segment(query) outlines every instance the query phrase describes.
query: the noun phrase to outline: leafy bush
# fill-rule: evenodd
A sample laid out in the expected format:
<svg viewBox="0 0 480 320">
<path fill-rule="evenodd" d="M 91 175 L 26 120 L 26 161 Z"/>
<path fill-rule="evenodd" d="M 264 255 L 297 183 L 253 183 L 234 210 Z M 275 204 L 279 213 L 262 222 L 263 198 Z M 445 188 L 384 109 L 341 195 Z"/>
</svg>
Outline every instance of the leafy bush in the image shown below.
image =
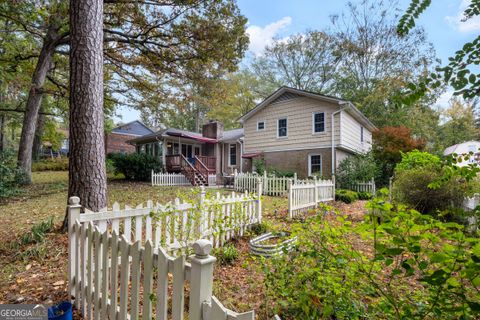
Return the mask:
<svg viewBox="0 0 480 320">
<path fill-rule="evenodd" d="M 393 186 L 392 194 L 395 200 L 401 203 L 404 203 L 417 210 L 423 213 L 435 214 L 439 211 L 442 211 L 461 206 L 464 198 L 466 185 L 459 179 L 453 179 L 446 183 L 442 184 L 439 188 L 433 189 L 428 186 L 442 177 L 442 173 L 441 169 L 435 170 L 429 167 L 421 167 L 398 171 Z"/>
<path fill-rule="evenodd" d="M 373 198 L 373 194 L 369 192 L 360 192 L 356 193 L 358 194 L 358 199 L 361 200 L 371 200 Z"/>
<path fill-rule="evenodd" d="M 351 186 L 359 182 L 363 182 L 370 181 L 376 177 L 377 171 L 377 166 L 371 153 L 367 153 L 369 154 L 351 156 L 344 159 L 339 165 L 337 169 L 335 178 L 337 183 L 344 188 Z"/>
<path fill-rule="evenodd" d="M 339 215 L 335 219 L 323 219 L 321 215 L 309 217 L 306 223 L 298 223 L 292 226 L 293 233 L 298 239 L 296 250 L 290 254 L 264 260 L 263 268 L 268 299 L 274 303 L 273 310 L 283 319 L 475 319 L 480 309 L 480 274 L 480 239 L 466 236 L 462 226 L 454 223 L 444 223 L 414 210 L 406 210 L 404 205 L 394 206 L 378 198 L 369 203 L 370 212 L 364 222 L 354 225 L 344 216 Z M 379 223 L 378 216 L 383 217 Z"/>
<path fill-rule="evenodd" d="M 286 170 L 277 168 L 270 168 L 270 166 L 267 170 L 267 172 L 269 175 L 273 175 L 277 177 L 284 177 L 293 178 L 295 174 L 295 171 L 290 170 Z"/>
<path fill-rule="evenodd" d="M 113 153 L 108 155 L 108 159 L 111 159 L 115 168 L 115 174 L 122 173 L 127 180 L 146 181 L 151 180 L 151 171 L 153 170 L 157 172 L 162 169 L 162 165 L 161 160 L 153 156 L 143 153 L 139 154 L 135 153 L 131 154 Z"/>
<path fill-rule="evenodd" d="M 335 192 L 335 200 L 337 201 L 341 201 L 345 203 L 349 204 L 359 199 L 358 194 L 357 192 L 349 190 L 343 189 L 336 189 Z"/>
<path fill-rule="evenodd" d="M 0 153 L 0 198 L 3 198 L 11 196 L 17 193 L 19 189 L 19 185 L 23 182 L 23 173 L 17 166 L 17 161 L 13 150 L 8 149 Z"/>
<path fill-rule="evenodd" d="M 229 265 L 234 263 L 237 259 L 239 255 L 239 253 L 235 246 L 231 244 L 227 245 L 216 250 L 215 249 L 214 255 L 217 259 L 220 265 Z"/>
<path fill-rule="evenodd" d="M 427 152 L 423 152 L 416 150 L 409 152 L 405 153 L 401 152 L 402 160 L 396 165 L 395 170 L 396 174 L 406 170 L 422 167 L 428 167 L 436 170 L 440 169 L 441 165 L 442 165 L 441 160 L 438 156 L 431 154 Z"/>
<path fill-rule="evenodd" d="M 254 235 L 258 235 L 266 233 L 268 228 L 266 223 L 264 222 L 260 222 L 262 223 L 256 223 L 250 226 L 250 230 Z"/>
<path fill-rule="evenodd" d="M 62 158 L 49 159 L 38 161 L 36 161 L 32 163 L 32 170 L 33 172 L 42 171 L 68 171 L 69 164 L 68 163 L 68 158 L 64 157 Z"/>
<path fill-rule="evenodd" d="M 255 168 L 256 173 L 260 174 L 258 175 L 263 175 L 265 170 L 265 160 L 262 158 L 254 158 L 252 162 L 254 163 L 252 163 Z"/>
</svg>

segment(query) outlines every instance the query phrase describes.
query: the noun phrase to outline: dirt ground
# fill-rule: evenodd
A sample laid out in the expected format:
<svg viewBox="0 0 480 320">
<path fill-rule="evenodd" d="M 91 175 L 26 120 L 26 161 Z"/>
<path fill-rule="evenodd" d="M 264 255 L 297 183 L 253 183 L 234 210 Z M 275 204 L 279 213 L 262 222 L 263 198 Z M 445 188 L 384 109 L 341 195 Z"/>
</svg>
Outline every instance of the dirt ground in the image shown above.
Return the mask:
<svg viewBox="0 0 480 320">
<path fill-rule="evenodd" d="M 0 303 L 36 303 L 53 304 L 68 299 L 67 291 L 67 250 L 68 240 L 66 235 L 58 231 L 65 213 L 67 182 L 67 172 L 41 172 L 33 174 L 34 183 L 21 194 L 0 204 L 1 221 L 0 226 Z M 239 252 L 239 258 L 231 265 L 216 265 L 214 273 L 214 293 L 226 307 L 239 312 L 255 309 L 259 319 L 266 318 L 268 306 L 264 292 L 262 273 L 257 258 L 248 252 L 248 236 L 232 242 Z M 122 204 L 136 205 L 149 199 L 163 203 L 173 200 L 179 194 L 188 194 L 192 192 L 191 187 L 153 187 L 148 183 L 133 183 L 120 180 L 110 179 L 108 186 L 109 207 L 116 201 Z M 290 222 L 287 218 L 287 199 L 278 197 L 263 197 L 263 220 L 273 229 L 279 230 L 284 229 L 288 230 Z M 52 216 L 55 227 L 41 243 L 22 244 L 21 238 L 37 223 L 48 220 Z M 353 221 L 362 219 L 365 209 L 365 202 L 359 201 L 353 204 L 332 203 L 333 206 L 341 212 L 349 215 Z M 225 190 L 209 189 L 208 192 L 226 192 Z"/>
</svg>

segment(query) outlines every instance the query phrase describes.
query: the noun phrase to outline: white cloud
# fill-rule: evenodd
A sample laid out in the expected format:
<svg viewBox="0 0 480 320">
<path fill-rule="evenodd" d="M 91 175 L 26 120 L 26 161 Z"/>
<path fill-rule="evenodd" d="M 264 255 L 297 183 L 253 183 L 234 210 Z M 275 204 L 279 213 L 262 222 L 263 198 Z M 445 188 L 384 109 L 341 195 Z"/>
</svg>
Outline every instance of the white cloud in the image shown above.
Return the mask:
<svg viewBox="0 0 480 320">
<path fill-rule="evenodd" d="M 249 49 L 253 54 L 257 55 L 261 55 L 265 47 L 269 45 L 273 42 L 274 37 L 279 33 L 279 31 L 291 24 L 292 18 L 287 16 L 262 28 L 258 26 L 254 25 L 249 26 L 246 31 L 249 36 L 250 42 Z"/>
<path fill-rule="evenodd" d="M 458 12 L 455 16 L 446 16 L 445 18 L 449 24 L 462 33 L 466 33 L 480 31 L 480 16 L 475 16 L 465 21 L 461 21 L 464 19 L 464 11 L 470 4 L 472 0 L 462 0 L 459 7 Z"/>
<path fill-rule="evenodd" d="M 450 103 L 449 103 L 453 96 L 454 91 L 451 89 L 448 90 L 442 94 L 440 96 L 437 100 L 435 104 L 435 106 L 443 110 L 448 108 Z"/>
</svg>

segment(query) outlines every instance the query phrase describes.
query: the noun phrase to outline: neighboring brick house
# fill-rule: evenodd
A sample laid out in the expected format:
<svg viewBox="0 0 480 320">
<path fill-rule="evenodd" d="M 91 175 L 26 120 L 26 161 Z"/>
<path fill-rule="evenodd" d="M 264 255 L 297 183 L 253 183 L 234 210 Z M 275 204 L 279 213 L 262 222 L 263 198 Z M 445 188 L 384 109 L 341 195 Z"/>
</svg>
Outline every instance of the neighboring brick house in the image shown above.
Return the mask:
<svg viewBox="0 0 480 320">
<path fill-rule="evenodd" d="M 244 126 L 243 149 L 242 157 L 248 159 L 244 166 L 246 168 L 253 167 L 252 158 L 263 157 L 266 167 L 295 171 L 300 178 L 316 174 L 327 177 L 331 176 L 340 162 L 350 155 L 370 151 L 372 142 L 372 132 L 376 127 L 351 103 L 341 99 L 287 87 L 281 87 L 239 120 Z"/>
<path fill-rule="evenodd" d="M 105 146 L 106 154 L 119 152 L 122 153 L 133 153 L 136 151 L 135 146 L 126 142 L 128 141 L 137 137 L 138 137 L 153 133 L 154 131 L 138 120 L 136 120 L 131 122 L 124 124 L 119 125 L 113 129 L 105 138 Z"/>
</svg>

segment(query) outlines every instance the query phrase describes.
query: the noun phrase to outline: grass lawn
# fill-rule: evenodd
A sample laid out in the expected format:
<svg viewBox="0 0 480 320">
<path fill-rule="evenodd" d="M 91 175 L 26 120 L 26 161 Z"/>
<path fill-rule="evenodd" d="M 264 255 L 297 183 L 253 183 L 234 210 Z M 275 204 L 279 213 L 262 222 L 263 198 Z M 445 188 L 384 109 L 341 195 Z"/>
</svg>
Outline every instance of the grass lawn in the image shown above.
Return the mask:
<svg viewBox="0 0 480 320">
<path fill-rule="evenodd" d="M 67 198 L 68 172 L 34 172 L 33 177 L 33 184 L 27 188 L 19 195 L 0 204 L 2 219 L 0 226 L 0 266 L 0 303 L 43 303 L 52 304 L 68 298 L 66 291 L 68 244 L 67 235 L 56 231 L 63 221 Z M 256 259 L 248 253 L 248 237 L 232 242 L 241 254 L 233 265 L 223 266 L 217 264 L 214 274 L 214 293 L 227 307 L 237 311 L 246 311 L 255 309 L 260 319 L 266 318 L 267 308 L 260 265 Z M 108 184 L 109 208 L 115 202 L 119 202 L 122 206 L 126 204 L 133 206 L 144 202 L 149 199 L 163 204 L 172 200 L 180 193 L 187 195 L 192 194 L 192 187 L 152 187 L 150 183 L 128 182 L 110 176 Z M 286 218 L 287 199 L 278 197 L 263 197 L 263 218 L 273 229 L 288 229 L 290 221 Z M 22 243 L 22 238 L 34 225 L 52 218 L 55 225 L 54 230 L 47 234 L 43 242 L 32 244 Z M 341 211 L 362 212 L 364 207 L 342 206 Z M 208 193 L 221 192 L 232 192 L 222 189 L 207 189 Z"/>
</svg>

